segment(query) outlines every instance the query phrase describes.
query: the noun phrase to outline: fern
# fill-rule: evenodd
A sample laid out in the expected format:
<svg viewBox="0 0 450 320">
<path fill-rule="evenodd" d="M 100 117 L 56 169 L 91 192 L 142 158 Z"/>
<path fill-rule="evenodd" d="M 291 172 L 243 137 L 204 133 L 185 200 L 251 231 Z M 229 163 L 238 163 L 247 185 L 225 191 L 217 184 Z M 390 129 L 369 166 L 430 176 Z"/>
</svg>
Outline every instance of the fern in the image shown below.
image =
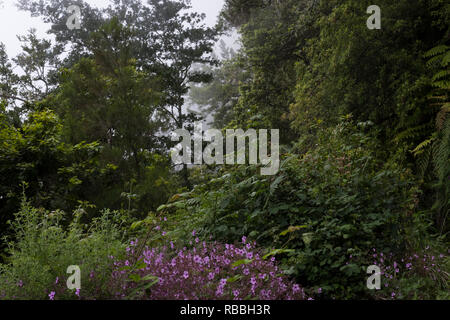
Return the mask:
<svg viewBox="0 0 450 320">
<path fill-rule="evenodd" d="M 450 47 L 442 45 L 429 50 L 424 56 L 429 59 L 427 65 L 431 68 L 439 69 L 432 78 L 432 86 L 436 89 L 430 97 L 431 106 L 437 106 L 439 111 L 436 115 L 436 130 L 430 138 L 422 142 L 412 151 L 417 158 L 417 162 L 420 175 L 423 177 L 430 166 L 430 158 L 438 182 L 435 186 L 436 192 L 436 200 L 432 209 L 437 212 L 436 220 L 443 234 L 445 228 L 448 214 L 450 210 L 450 105 L 450 70 L 449 66 L 450 58 Z"/>
<path fill-rule="evenodd" d="M 419 156 L 417 155 L 421 154 L 431 146 L 432 146 L 433 142 L 436 140 L 435 137 L 432 137 L 428 139 L 419 144 L 412 152 L 415 156 Z"/>
</svg>

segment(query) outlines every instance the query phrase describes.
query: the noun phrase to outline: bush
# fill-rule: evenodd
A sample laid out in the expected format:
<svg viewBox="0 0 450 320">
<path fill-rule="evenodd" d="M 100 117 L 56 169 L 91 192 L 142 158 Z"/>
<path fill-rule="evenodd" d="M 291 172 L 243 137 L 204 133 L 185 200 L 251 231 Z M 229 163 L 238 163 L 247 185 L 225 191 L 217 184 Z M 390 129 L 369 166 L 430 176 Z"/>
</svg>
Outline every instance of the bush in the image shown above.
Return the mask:
<svg viewBox="0 0 450 320">
<path fill-rule="evenodd" d="M 276 264 L 273 257 L 263 257 L 260 251 L 255 249 L 255 244 L 245 243 L 239 246 L 204 242 L 200 244 L 198 237 L 190 243 L 194 245 L 191 249 L 184 248 L 177 250 L 172 242 L 167 246 L 151 248 L 145 247 L 136 240 L 126 247 L 118 212 L 104 211 L 101 216 L 91 222 L 89 229 L 85 230 L 80 222 L 84 210 L 80 207 L 74 214 L 73 221 L 66 230 L 62 225 L 64 213 L 60 211 L 49 212 L 45 210 L 33 208 L 25 200 L 11 225 L 17 239 L 9 244 L 9 264 L 0 265 L 0 299 L 48 299 L 53 300 L 76 299 L 251 299 L 303 299 L 307 296 L 302 288 L 288 280 Z M 66 284 L 68 277 L 66 270 L 69 265 L 79 265 L 81 272 L 81 289 L 69 290 Z M 163 236 L 167 234 L 158 226 L 148 232 Z"/>
<path fill-rule="evenodd" d="M 140 251 L 137 241 L 128 249 L 129 255 L 127 260 L 115 263 L 117 269 L 113 273 L 113 281 L 116 286 L 116 299 L 125 298 L 159 300 L 178 300 L 182 299 L 195 300 L 246 300 L 250 299 L 277 300 L 305 299 L 306 295 L 302 287 L 289 281 L 277 266 L 274 257 L 262 256 L 261 252 L 255 248 L 255 243 L 246 243 L 246 238 L 242 237 L 243 243 L 239 245 L 200 242 L 199 238 L 195 238 L 195 245 L 189 249 L 185 247 L 178 250 L 172 241 L 168 246 L 158 248 L 146 248 Z"/>
<path fill-rule="evenodd" d="M 123 236 L 118 225 L 115 221 L 119 220 L 118 213 L 105 210 L 99 218 L 93 220 L 88 230 L 79 222 L 84 211 L 81 207 L 74 212 L 74 220 L 66 230 L 63 226 L 64 213 L 60 211 L 49 211 L 34 208 L 24 201 L 21 210 L 16 215 L 11 225 L 15 236 L 14 243 L 10 239 L 8 263 L 0 266 L 0 299 L 48 299 L 54 285 L 59 283 L 65 286 L 68 275 L 66 272 L 69 265 L 78 265 L 81 270 L 82 289 L 99 298 L 109 298 L 102 294 L 108 291 L 103 289 L 110 277 L 114 262 L 108 257 L 112 256 L 119 257 L 124 251 L 126 245 L 122 242 Z M 71 299 L 76 298 L 76 291 L 66 290 L 58 297 L 62 299 Z M 83 281 L 88 278 L 94 281 Z"/>
<path fill-rule="evenodd" d="M 449 282 L 450 276 L 448 272 L 450 259 L 447 254 L 436 252 L 427 246 L 424 250 L 414 253 L 399 255 L 396 256 L 392 253 L 384 253 L 373 248 L 370 258 L 373 260 L 373 264 L 379 266 L 381 270 L 381 289 L 373 292 L 374 298 L 386 300 L 387 299 L 418 299 L 422 300 L 437 299 L 447 300 L 450 298 L 449 289 Z"/>
<path fill-rule="evenodd" d="M 205 238 L 211 234 L 216 241 L 233 242 L 245 234 L 265 247 L 291 249 L 291 251 L 282 255 L 288 272 L 296 277 L 297 281 L 308 287 L 320 287 L 333 298 L 355 298 L 367 293 L 365 286 L 366 272 L 363 264 L 345 263 L 349 255 L 364 257 L 374 247 L 400 251 L 408 245 L 408 234 L 412 234 L 410 226 L 417 200 L 417 191 L 414 187 L 414 180 L 409 172 L 379 160 L 381 147 L 374 135 L 365 134 L 365 129 L 370 123 L 353 124 L 351 120 L 345 120 L 335 128 L 319 130 L 316 147 L 302 154 L 285 154 L 278 175 L 271 177 L 264 177 L 256 174 L 256 167 L 241 166 L 228 171 L 225 175 L 197 187 L 190 193 L 175 196 L 172 202 L 160 209 L 165 212 L 184 217 L 191 228 L 197 228 Z"/>
</svg>

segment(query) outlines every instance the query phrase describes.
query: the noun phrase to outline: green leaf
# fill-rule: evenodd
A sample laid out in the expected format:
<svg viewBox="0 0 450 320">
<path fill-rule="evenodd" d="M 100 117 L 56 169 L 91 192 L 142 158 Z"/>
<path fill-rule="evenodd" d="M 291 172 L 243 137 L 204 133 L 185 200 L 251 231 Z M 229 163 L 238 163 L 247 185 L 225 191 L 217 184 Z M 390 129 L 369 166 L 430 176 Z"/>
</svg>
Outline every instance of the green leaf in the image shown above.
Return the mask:
<svg viewBox="0 0 450 320">
<path fill-rule="evenodd" d="M 309 226 L 305 225 L 300 225 L 302 226 L 291 226 L 287 229 L 280 233 L 280 236 L 284 236 L 288 234 L 289 233 L 291 233 L 299 230 L 303 228 L 307 228 Z"/>
<path fill-rule="evenodd" d="M 245 259 L 241 259 L 243 260 L 239 260 L 233 263 L 232 266 L 233 267 L 237 267 L 244 264 L 249 264 L 254 260 Z"/>
<path fill-rule="evenodd" d="M 138 274 L 130 274 L 128 278 L 132 281 L 134 282 L 138 282 L 142 279 L 141 278 Z"/>
<path fill-rule="evenodd" d="M 162 205 L 157 208 L 157 212 L 159 212 L 166 208 L 168 206 L 166 205 Z"/>
<path fill-rule="evenodd" d="M 143 224 L 143 221 L 137 221 L 133 223 L 132 224 L 130 228 L 132 230 L 136 229 L 138 227 Z"/>
<path fill-rule="evenodd" d="M 271 256 L 274 256 L 278 254 L 294 252 L 296 250 L 290 249 L 275 249 L 273 250 L 267 254 L 263 256 L 263 258 L 264 260 Z"/>
<path fill-rule="evenodd" d="M 227 279 L 227 283 L 232 283 L 237 281 L 241 279 L 243 277 L 240 275 L 236 275 Z"/>
</svg>

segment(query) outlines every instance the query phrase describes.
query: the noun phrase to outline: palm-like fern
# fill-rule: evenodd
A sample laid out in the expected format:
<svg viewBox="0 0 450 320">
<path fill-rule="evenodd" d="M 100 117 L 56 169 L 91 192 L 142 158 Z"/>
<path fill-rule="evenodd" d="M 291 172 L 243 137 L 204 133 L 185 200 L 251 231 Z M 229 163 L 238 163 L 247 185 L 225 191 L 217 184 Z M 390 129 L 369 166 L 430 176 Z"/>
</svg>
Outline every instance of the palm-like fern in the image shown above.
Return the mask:
<svg viewBox="0 0 450 320">
<path fill-rule="evenodd" d="M 438 108 L 438 112 L 436 116 L 436 131 L 427 139 L 419 144 L 413 151 L 418 160 L 419 171 L 423 176 L 432 163 L 434 172 L 438 180 L 436 187 L 437 194 L 436 201 L 433 207 L 437 213 L 436 219 L 441 228 L 441 233 L 445 228 L 446 221 L 450 207 L 450 107 L 450 46 L 442 45 L 432 49 L 425 54 L 425 57 L 429 59 L 427 64 L 431 68 L 438 70 L 432 79 L 432 84 L 435 89 L 430 97 L 431 105 Z"/>
</svg>

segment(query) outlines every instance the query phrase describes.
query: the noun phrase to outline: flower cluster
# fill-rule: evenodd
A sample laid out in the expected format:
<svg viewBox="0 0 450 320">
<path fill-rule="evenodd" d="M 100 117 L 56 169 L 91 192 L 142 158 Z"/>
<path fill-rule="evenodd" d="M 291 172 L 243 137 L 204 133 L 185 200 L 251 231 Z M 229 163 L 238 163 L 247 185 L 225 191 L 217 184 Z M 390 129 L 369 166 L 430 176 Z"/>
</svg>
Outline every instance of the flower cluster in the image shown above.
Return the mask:
<svg viewBox="0 0 450 320">
<path fill-rule="evenodd" d="M 444 266 L 446 254 L 434 254 L 430 252 L 430 248 L 426 247 L 421 253 L 413 253 L 399 258 L 390 253 L 388 254 L 372 249 L 371 256 L 374 265 L 380 267 L 381 273 L 381 283 L 383 295 L 391 299 L 404 298 L 408 298 L 407 281 L 412 281 L 415 286 L 419 285 L 418 278 L 423 279 L 428 279 L 434 286 L 439 286 L 441 281 L 448 282 L 449 276 L 444 270 Z M 412 291 L 417 292 L 417 287 Z"/>
<path fill-rule="evenodd" d="M 181 299 L 198 300 L 208 299 L 235 300 L 249 299 L 276 300 L 306 299 L 305 291 L 298 285 L 288 280 L 277 266 L 274 257 L 264 259 L 259 251 L 255 249 L 255 244 L 247 242 L 243 236 L 243 243 L 238 245 L 200 242 L 196 237 L 195 241 L 196 245 L 189 249 L 185 247 L 177 249 L 173 243 L 160 248 L 150 248 L 146 247 L 140 253 L 137 243 L 128 248 L 129 259 L 121 262 L 115 262 L 116 269 L 113 273 L 114 283 L 119 284 L 116 288 L 116 298 L 124 298 L 133 292 L 140 299 L 172 299 L 177 300 Z M 136 261 L 137 268 L 133 268 L 132 261 Z M 134 281 L 126 281 L 130 279 Z"/>
</svg>

